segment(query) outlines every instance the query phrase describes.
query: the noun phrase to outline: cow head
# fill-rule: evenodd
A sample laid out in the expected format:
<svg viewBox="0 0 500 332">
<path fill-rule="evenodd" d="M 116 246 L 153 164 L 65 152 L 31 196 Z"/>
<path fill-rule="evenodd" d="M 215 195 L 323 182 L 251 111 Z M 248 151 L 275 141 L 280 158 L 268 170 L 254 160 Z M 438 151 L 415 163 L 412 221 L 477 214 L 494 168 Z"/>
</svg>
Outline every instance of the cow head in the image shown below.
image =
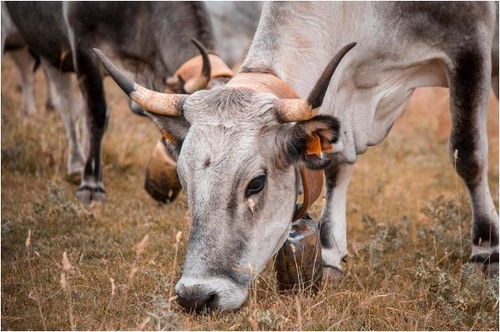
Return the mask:
<svg viewBox="0 0 500 332">
<path fill-rule="evenodd" d="M 331 61 L 306 100 L 298 99 L 279 99 L 273 94 L 229 85 L 208 90 L 200 90 L 190 95 L 178 94 L 162 94 L 148 90 L 127 79 L 100 51 L 96 52 L 115 81 L 126 93 L 146 110 L 148 115 L 163 133 L 168 131 L 169 119 L 181 118 L 188 123 L 189 127 L 183 138 L 177 161 L 177 170 L 183 187 L 186 193 L 191 215 L 191 228 L 182 275 L 175 288 L 181 305 L 191 310 L 204 311 L 217 308 L 224 311 L 236 309 L 244 303 L 251 282 L 281 246 L 288 235 L 297 195 L 297 166 L 319 169 L 325 167 L 328 161 L 321 156 L 306 154 L 306 140 L 313 135 L 318 135 L 324 144 L 337 141 L 339 122 L 333 117 L 316 115 L 336 66 L 354 44 L 350 44 L 342 49 Z"/>
</svg>

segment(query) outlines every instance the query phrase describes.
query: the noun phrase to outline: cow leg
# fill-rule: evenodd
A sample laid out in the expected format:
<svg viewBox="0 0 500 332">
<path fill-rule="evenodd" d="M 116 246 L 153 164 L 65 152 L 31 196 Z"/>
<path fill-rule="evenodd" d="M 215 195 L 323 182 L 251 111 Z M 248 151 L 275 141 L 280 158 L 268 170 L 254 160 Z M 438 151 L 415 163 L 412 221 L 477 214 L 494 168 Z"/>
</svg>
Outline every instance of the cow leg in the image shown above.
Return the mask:
<svg viewBox="0 0 500 332">
<path fill-rule="evenodd" d="M 354 165 L 347 164 L 331 165 L 325 170 L 326 182 L 326 204 L 322 213 L 320 225 L 320 236 L 322 248 L 322 255 L 324 270 L 324 275 L 329 278 L 337 276 L 342 274 L 341 262 L 347 254 L 346 213 L 346 199 L 347 191 Z"/>
<path fill-rule="evenodd" d="M 52 90 L 51 83 L 50 85 L 49 79 L 50 79 L 46 69 L 44 65 L 43 71 L 45 76 L 46 86 L 46 93 L 45 110 L 48 112 L 52 112 L 55 108 L 54 102 L 52 97 L 54 92 Z"/>
<path fill-rule="evenodd" d="M 31 115 L 37 113 L 34 93 L 35 73 L 35 66 L 36 60 L 30 53 L 27 48 L 21 48 L 23 49 L 14 50 L 10 52 L 13 60 L 18 70 L 21 81 L 21 85 L 23 104 L 23 115 Z"/>
<path fill-rule="evenodd" d="M 82 172 L 85 159 L 78 138 L 77 121 L 77 113 L 78 111 L 74 103 L 74 93 L 71 82 L 71 74 L 62 72 L 47 62 L 42 60 L 47 76 L 47 84 L 51 85 L 50 90 L 52 94 L 51 98 L 59 112 L 63 121 L 69 145 L 68 154 L 67 171 L 70 178 L 78 177 Z"/>
<path fill-rule="evenodd" d="M 491 74 L 491 62 L 487 52 L 483 52 L 477 47 L 462 51 L 454 58 L 454 67 L 450 69 L 450 99 L 452 114 L 452 129 L 450 141 L 450 153 L 457 172 L 464 181 L 470 195 L 473 215 L 472 220 L 472 250 L 471 261 L 480 265 L 488 275 L 498 273 L 498 215 L 489 190 L 487 173 L 488 167 L 487 114 Z"/>
<path fill-rule="evenodd" d="M 94 60 L 94 55 L 89 53 L 92 48 L 80 46 L 75 55 L 78 81 L 84 98 L 87 112 L 86 117 L 88 129 L 88 142 L 89 151 L 85 165 L 81 183 L 76 193 L 77 197 L 85 203 L 90 203 L 93 201 L 101 201 L 106 198 L 106 194 L 102 180 L 101 148 L 102 140 L 105 130 L 107 119 L 107 112 L 102 79 L 97 66 Z"/>
<path fill-rule="evenodd" d="M 87 111 L 86 105 L 84 99 L 80 90 L 77 90 L 76 100 L 78 101 L 76 103 L 78 112 L 80 140 L 82 143 L 83 150 L 85 155 L 88 155 L 89 151 L 89 132 L 88 123 L 86 119 L 86 109 Z"/>
</svg>

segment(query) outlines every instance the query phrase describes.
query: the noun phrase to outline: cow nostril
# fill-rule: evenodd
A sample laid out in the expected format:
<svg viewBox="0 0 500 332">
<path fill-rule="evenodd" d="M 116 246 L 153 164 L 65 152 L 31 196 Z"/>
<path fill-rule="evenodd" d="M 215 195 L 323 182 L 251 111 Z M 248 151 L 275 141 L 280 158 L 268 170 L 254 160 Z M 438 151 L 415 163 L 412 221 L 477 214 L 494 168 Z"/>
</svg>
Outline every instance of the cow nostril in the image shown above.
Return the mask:
<svg viewBox="0 0 500 332">
<path fill-rule="evenodd" d="M 202 313 L 206 313 L 210 311 L 216 307 L 216 303 L 218 298 L 217 294 L 213 292 L 206 293 L 196 287 L 191 288 L 184 288 L 179 292 L 177 294 L 177 300 L 180 305 L 185 309 L 190 312 Z"/>
<path fill-rule="evenodd" d="M 206 303 L 205 304 L 205 308 L 209 310 L 211 310 L 215 308 L 217 303 L 218 295 L 215 293 L 214 293 L 210 295 L 209 296 Z"/>
</svg>

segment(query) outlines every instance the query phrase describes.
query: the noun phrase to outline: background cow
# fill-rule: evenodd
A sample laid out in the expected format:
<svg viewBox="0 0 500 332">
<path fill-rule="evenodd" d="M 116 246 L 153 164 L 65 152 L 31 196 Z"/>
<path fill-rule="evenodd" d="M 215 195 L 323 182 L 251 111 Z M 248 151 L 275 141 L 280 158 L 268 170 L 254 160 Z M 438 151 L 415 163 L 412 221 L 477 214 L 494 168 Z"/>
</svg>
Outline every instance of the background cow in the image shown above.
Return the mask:
<svg viewBox="0 0 500 332">
<path fill-rule="evenodd" d="M 83 169 L 82 181 L 76 195 L 85 202 L 104 199 L 106 195 L 102 180 L 101 144 L 106 125 L 107 113 L 102 83 L 96 83 L 96 79 L 101 80 L 103 75 L 89 47 L 97 46 L 107 49 L 128 73 L 143 84 L 155 90 L 162 91 L 166 88 L 168 79 L 171 89 L 183 89 L 175 77 L 171 77 L 182 64 L 199 54 L 199 50 L 191 44 L 190 38 L 196 38 L 211 52 L 215 51 L 214 39 L 208 14 L 202 3 L 135 3 L 120 4 L 110 2 L 88 3 L 71 2 L 66 3 L 6 3 L 10 16 L 29 47 L 35 53 L 41 57 L 51 82 L 56 86 L 52 89 L 60 94 L 57 107 L 61 112 L 70 141 L 68 173 L 78 173 Z M 76 114 L 69 73 L 75 71 L 77 76 L 87 110 L 87 118 L 89 130 L 89 153 L 86 159 L 78 139 L 78 131 L 75 126 Z M 142 36 L 148 36 L 146 41 Z"/>
</svg>

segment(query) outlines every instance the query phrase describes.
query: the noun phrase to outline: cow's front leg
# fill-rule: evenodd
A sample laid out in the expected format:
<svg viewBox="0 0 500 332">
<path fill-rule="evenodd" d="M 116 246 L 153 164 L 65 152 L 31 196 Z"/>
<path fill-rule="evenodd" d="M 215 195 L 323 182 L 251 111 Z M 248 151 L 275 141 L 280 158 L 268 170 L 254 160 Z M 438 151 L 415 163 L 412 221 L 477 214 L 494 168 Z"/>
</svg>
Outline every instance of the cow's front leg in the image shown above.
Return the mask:
<svg viewBox="0 0 500 332">
<path fill-rule="evenodd" d="M 89 151 L 83 172 L 81 183 L 76 193 L 77 197 L 85 203 L 90 203 L 93 201 L 101 201 L 106 198 L 106 194 L 102 180 L 102 172 L 101 153 L 102 139 L 106 128 L 107 120 L 107 111 L 101 75 L 96 64 L 93 54 L 89 53 L 92 48 L 81 45 L 75 55 L 78 79 L 82 93 L 85 99 L 85 103 L 87 110 L 86 120 L 87 120 L 88 131 Z"/>
<path fill-rule="evenodd" d="M 322 255 L 324 271 L 324 276 L 330 279 L 342 275 L 341 262 L 347 254 L 346 213 L 346 199 L 347 191 L 354 165 L 346 164 L 333 165 L 325 169 L 326 183 L 326 203 L 322 215 L 320 225 L 320 234 L 322 249 Z"/>
</svg>

